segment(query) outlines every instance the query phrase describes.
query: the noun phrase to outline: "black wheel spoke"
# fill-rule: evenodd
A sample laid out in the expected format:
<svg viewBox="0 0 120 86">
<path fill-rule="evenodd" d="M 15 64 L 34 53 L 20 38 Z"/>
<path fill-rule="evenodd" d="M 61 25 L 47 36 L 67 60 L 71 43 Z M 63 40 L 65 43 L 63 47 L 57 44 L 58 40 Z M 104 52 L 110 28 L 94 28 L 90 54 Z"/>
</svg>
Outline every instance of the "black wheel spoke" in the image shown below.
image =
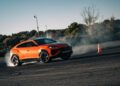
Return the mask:
<svg viewBox="0 0 120 86">
<path fill-rule="evenodd" d="M 41 54 L 41 58 L 42 62 L 46 63 L 50 61 L 50 59 L 47 52 L 46 51 L 42 51 Z"/>
<path fill-rule="evenodd" d="M 14 66 L 19 66 L 20 62 L 19 63 L 19 58 L 15 55 L 13 55 L 11 59 L 11 63 L 12 62 Z"/>
</svg>

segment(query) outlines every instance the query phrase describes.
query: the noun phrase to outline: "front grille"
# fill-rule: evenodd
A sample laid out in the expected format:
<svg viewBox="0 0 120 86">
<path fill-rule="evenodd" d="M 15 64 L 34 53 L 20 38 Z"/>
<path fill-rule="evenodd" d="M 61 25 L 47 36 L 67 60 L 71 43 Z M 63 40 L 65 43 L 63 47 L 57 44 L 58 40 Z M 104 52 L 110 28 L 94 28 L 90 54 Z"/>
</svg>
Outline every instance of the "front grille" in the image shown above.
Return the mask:
<svg viewBox="0 0 120 86">
<path fill-rule="evenodd" d="M 65 48 L 61 48 L 61 51 L 73 50 L 72 49 L 71 47 L 63 47 Z"/>
<path fill-rule="evenodd" d="M 54 55 L 59 51 L 57 50 L 52 50 L 51 53 L 53 55 Z"/>
<path fill-rule="evenodd" d="M 66 47 L 63 47 L 59 49 L 52 50 L 51 53 L 52 55 L 56 55 L 57 53 L 62 54 L 62 52 L 67 51 L 71 51 L 72 53 L 72 47 L 68 47 L 70 46 Z"/>
</svg>

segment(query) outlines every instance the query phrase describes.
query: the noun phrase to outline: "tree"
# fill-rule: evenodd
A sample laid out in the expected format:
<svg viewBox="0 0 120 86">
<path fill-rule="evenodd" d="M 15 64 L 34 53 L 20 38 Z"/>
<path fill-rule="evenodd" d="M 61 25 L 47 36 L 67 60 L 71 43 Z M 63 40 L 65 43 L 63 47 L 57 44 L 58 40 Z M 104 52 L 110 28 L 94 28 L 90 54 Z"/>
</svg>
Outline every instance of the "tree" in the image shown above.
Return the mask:
<svg viewBox="0 0 120 86">
<path fill-rule="evenodd" d="M 89 7 L 91 6 L 87 7 L 85 7 L 82 12 L 81 15 L 83 19 L 83 21 L 87 24 L 85 25 L 89 26 L 93 24 L 97 21 L 99 17 L 99 13 L 95 8 L 94 6 Z"/>
<path fill-rule="evenodd" d="M 77 37 L 79 37 L 81 35 L 86 34 L 85 27 L 86 29 L 86 26 L 82 24 L 78 24 L 79 23 L 75 22 L 71 23 L 68 27 L 68 29 L 67 27 L 64 33 L 66 36 Z"/>
<path fill-rule="evenodd" d="M 79 24 L 76 22 L 71 23 L 68 27 L 67 29 L 66 27 L 65 33 L 66 35 L 70 35 L 75 29 L 79 27 Z"/>
<path fill-rule="evenodd" d="M 36 35 L 37 33 L 37 31 L 35 30 L 31 30 L 29 34 L 30 34 L 30 37 L 32 37 Z"/>
</svg>

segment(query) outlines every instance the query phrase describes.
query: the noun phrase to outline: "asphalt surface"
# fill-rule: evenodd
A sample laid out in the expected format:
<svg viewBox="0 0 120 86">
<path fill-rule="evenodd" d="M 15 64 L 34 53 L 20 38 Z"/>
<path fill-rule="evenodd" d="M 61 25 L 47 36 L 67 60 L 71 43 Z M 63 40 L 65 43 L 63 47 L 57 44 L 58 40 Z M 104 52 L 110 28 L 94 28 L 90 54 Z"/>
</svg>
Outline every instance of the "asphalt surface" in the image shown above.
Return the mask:
<svg viewBox="0 0 120 86">
<path fill-rule="evenodd" d="M 90 52 L 83 55 L 72 56 L 72 57 L 70 60 L 66 61 L 64 61 L 60 59 L 56 59 L 51 62 L 46 64 L 42 63 L 33 63 L 25 64 L 19 67 L 13 68 L 7 67 L 4 62 L 0 62 L 0 86 L 120 86 L 120 47 L 114 47 L 112 48 L 104 49 L 102 55 L 97 55 L 96 51 Z"/>
</svg>

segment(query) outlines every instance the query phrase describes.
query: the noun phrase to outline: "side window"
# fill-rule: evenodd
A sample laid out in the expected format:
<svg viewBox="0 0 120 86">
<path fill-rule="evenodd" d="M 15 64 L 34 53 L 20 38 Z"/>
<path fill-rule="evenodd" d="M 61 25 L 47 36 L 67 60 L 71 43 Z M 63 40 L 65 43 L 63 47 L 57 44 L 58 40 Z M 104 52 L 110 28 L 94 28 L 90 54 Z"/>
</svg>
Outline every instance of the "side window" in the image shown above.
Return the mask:
<svg viewBox="0 0 120 86">
<path fill-rule="evenodd" d="M 29 47 L 36 46 L 33 42 L 30 42 L 26 43 L 26 46 Z"/>
<path fill-rule="evenodd" d="M 16 47 L 19 48 L 26 47 L 26 43 L 24 43 L 22 44 Z"/>
<path fill-rule="evenodd" d="M 28 47 L 37 46 L 32 42 L 27 42 L 25 43 L 24 43 L 18 46 L 17 48 Z"/>
</svg>

